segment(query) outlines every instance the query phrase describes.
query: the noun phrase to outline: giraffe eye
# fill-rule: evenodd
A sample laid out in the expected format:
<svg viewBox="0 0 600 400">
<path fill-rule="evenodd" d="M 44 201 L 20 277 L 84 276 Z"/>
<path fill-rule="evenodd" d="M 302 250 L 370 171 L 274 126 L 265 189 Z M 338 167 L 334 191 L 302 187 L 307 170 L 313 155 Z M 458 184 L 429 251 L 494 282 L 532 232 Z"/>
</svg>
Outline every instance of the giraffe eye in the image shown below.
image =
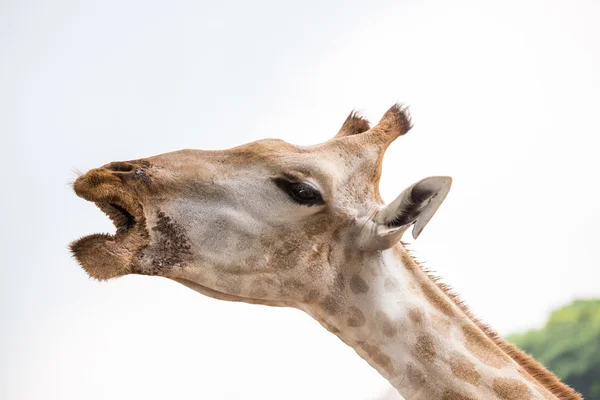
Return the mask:
<svg viewBox="0 0 600 400">
<path fill-rule="evenodd" d="M 324 204 L 324 201 L 319 191 L 311 185 L 307 183 L 289 181 L 282 178 L 276 178 L 274 181 L 276 185 L 290 196 L 297 203 L 310 206 Z"/>
</svg>

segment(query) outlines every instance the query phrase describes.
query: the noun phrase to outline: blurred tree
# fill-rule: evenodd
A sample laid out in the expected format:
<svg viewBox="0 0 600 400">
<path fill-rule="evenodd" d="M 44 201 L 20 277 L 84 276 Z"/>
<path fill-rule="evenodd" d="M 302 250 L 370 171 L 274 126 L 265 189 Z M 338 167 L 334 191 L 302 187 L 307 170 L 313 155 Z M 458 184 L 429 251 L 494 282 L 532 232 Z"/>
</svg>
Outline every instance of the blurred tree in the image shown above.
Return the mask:
<svg viewBox="0 0 600 400">
<path fill-rule="evenodd" d="M 565 382 L 581 393 L 586 400 L 600 400 L 600 299 L 589 299 L 587 300 L 576 300 L 570 304 L 552 312 L 545 326 L 539 330 L 532 330 L 525 333 L 509 336 L 508 340 L 512 342 L 535 357 L 539 361 L 555 373 Z"/>
</svg>

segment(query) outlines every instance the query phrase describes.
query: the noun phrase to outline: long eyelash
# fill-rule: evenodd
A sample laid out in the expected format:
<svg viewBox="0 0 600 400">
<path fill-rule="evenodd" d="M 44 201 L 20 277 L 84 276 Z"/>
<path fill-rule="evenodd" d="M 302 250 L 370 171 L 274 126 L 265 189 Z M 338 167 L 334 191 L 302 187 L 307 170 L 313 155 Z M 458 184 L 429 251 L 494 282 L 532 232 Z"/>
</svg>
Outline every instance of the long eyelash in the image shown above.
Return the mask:
<svg viewBox="0 0 600 400">
<path fill-rule="evenodd" d="M 315 192 L 318 197 L 314 202 L 301 201 L 296 198 L 293 193 L 293 186 L 296 185 L 303 184 L 303 182 L 300 182 L 294 179 L 288 180 L 284 178 L 278 177 L 276 178 L 272 178 L 275 184 L 281 189 L 289 196 L 291 200 L 298 204 L 305 206 L 321 205 L 325 203 L 322 195 L 319 190 L 315 188 L 311 185 L 307 184 L 306 185 L 310 186 Z"/>
</svg>

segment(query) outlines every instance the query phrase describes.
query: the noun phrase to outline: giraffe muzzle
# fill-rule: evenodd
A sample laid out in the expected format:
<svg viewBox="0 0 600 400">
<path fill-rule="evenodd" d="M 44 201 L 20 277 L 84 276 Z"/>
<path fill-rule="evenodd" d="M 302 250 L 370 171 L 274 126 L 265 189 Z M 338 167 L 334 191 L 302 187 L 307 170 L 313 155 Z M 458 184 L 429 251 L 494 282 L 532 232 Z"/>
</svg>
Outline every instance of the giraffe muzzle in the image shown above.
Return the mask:
<svg viewBox="0 0 600 400">
<path fill-rule="evenodd" d="M 131 188 L 122 180 L 125 167 L 120 166 L 117 172 L 110 168 L 100 168 L 91 170 L 77 179 L 72 187 L 78 196 L 93 203 L 109 217 L 116 229 L 115 234 L 101 233 L 89 235 L 75 241 L 70 245 L 71 251 L 81 266 L 90 276 L 99 280 L 104 280 L 132 273 L 136 265 L 138 256 L 142 249 L 148 245 L 149 237 L 142 205 Z"/>
</svg>

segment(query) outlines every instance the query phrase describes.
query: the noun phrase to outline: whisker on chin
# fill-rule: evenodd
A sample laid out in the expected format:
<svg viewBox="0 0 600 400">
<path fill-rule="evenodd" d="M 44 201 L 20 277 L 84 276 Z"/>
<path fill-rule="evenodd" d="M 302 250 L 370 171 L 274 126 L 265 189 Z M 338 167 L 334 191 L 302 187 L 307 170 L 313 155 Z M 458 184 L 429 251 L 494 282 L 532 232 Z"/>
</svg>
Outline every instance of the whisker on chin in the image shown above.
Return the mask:
<svg viewBox="0 0 600 400">
<path fill-rule="evenodd" d="M 72 171 L 71 172 L 76 175 L 75 178 L 76 179 L 71 180 L 68 181 L 67 184 L 69 187 L 73 188 L 75 181 L 78 178 L 84 175 L 85 173 L 80 170 L 81 169 L 74 168 L 70 170 Z"/>
</svg>

